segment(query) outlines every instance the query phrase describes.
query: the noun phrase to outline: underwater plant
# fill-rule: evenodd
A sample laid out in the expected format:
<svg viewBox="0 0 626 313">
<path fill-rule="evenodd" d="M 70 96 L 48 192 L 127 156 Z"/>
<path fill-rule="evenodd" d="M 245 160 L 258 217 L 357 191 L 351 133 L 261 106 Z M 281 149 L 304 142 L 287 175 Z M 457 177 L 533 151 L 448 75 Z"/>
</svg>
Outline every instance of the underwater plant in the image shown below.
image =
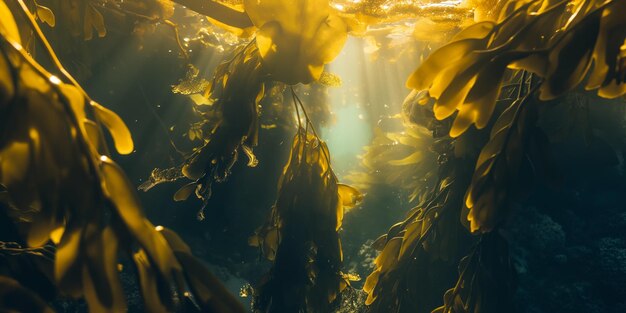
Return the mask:
<svg viewBox="0 0 626 313">
<path fill-rule="evenodd" d="M 180 2 L 207 13 L 210 20 L 232 32 L 234 27 L 242 31 L 234 31 L 240 35 L 251 33 L 242 28 L 256 27 L 255 36 L 245 45 L 235 49 L 233 58 L 219 66 L 211 82 L 207 84 L 203 96 L 206 100 L 195 98 L 196 103 L 210 106 L 205 113 L 200 113 L 209 129 L 202 137 L 204 144 L 187 157 L 185 163 L 180 168 L 182 175 L 178 175 L 177 168 L 171 169 L 166 176 L 163 170 L 153 171 L 149 181 L 140 188 L 146 191 L 159 183 L 174 181 L 183 176 L 194 181 L 179 190 L 174 197 L 177 201 L 187 199 L 193 192 L 206 203 L 211 194 L 211 183 L 225 180 L 237 159 L 239 151 L 243 151 L 249 158 L 248 166 L 255 167 L 257 162 L 252 150 L 258 140 L 258 105 L 264 94 L 264 83 L 275 81 L 287 84 L 308 83 L 320 79 L 325 65 L 335 58 L 345 43 L 349 29 L 348 23 L 331 11 L 328 1 L 301 1 L 296 4 L 289 1 L 244 1 L 241 12 L 237 11 L 238 7 L 223 7 L 230 13 L 231 21 L 234 14 L 240 17 L 244 14 L 249 17 L 250 25 L 231 22 L 215 15 L 198 3 Z M 197 71 L 180 84 L 199 86 L 201 80 L 193 84 L 189 80 L 197 80 Z M 198 215 L 203 220 L 203 208 Z M 175 87 L 175 92 L 181 92 L 181 88 Z"/>
<path fill-rule="evenodd" d="M 133 142 L 125 125 L 116 114 L 92 100 L 62 66 L 23 1 L 13 3 L 22 21 L 28 25 L 62 77 L 53 76 L 22 47 L 20 33 L 6 2 L 0 3 L 0 49 L 2 53 L 0 60 L 0 113 L 0 178 L 3 212 L 15 229 L 16 243 L 3 243 L 1 250 L 7 266 L 18 260 L 26 268 L 21 270 L 41 273 L 38 284 L 48 281 L 56 290 L 50 293 L 75 298 L 84 298 L 92 312 L 119 312 L 127 309 L 119 274 L 123 269 L 119 258 L 122 254 L 134 262 L 146 310 L 152 312 L 166 312 L 182 305 L 196 306 L 198 311 L 242 312 L 243 308 L 209 272 L 175 233 L 160 226 L 156 227 L 146 219 L 132 185 L 119 166 L 109 158 L 100 125 L 104 125 L 111 133 L 117 152 L 127 154 L 133 151 Z M 47 312 L 51 310 L 16 282 L 2 276 L 2 310 L 36 311 Z M 10 299 L 11 295 L 19 296 L 23 302 L 19 299 Z"/>
<path fill-rule="evenodd" d="M 270 271 L 255 288 L 255 297 L 253 306 L 254 312 L 333 312 L 340 302 L 340 294 L 349 284 L 350 275 L 344 275 L 341 271 L 343 256 L 339 234 L 344 214 L 359 203 L 363 197 L 361 193 L 352 187 L 339 183 L 331 167 L 328 147 L 317 135 L 298 97 L 293 93 L 294 106 L 305 114 L 306 127 L 299 125 L 298 131 L 294 137 L 289 158 L 279 182 L 277 199 L 268 220 L 249 240 L 250 245 L 259 247 L 267 259 L 272 261 L 273 265 Z"/>
<path fill-rule="evenodd" d="M 0 311 L 49 312 L 82 298 L 92 312 L 121 312 L 133 309 L 130 298 L 142 298 L 140 309 L 149 312 L 242 312 L 247 310 L 227 289 L 203 263 L 217 254 L 229 273 L 252 284 L 242 288 L 254 312 L 385 312 L 478 313 L 515 311 L 516 275 L 525 266 L 515 263 L 515 227 L 533 218 L 517 219 L 518 214 L 535 214 L 536 220 L 554 226 L 557 238 L 566 237 L 543 213 L 515 210 L 536 187 L 562 185 L 562 176 L 552 152 L 563 132 L 578 128 L 611 165 L 623 172 L 623 134 L 610 134 L 617 139 L 614 147 L 590 126 L 590 102 L 565 100 L 590 95 L 613 100 L 626 94 L 626 0 L 418 0 L 396 1 L 374 0 L 2 0 L 0 8 Z M 133 141 L 122 110 L 111 110 L 93 100 L 78 82 L 89 88 L 91 70 L 111 70 L 109 55 L 98 61 L 86 48 L 121 58 L 142 50 L 148 55 L 167 54 L 169 63 L 151 73 L 177 73 L 161 87 L 186 105 L 174 108 L 184 121 L 163 123 L 153 110 L 168 142 L 167 165 L 147 168 L 121 167 L 111 160 L 117 156 L 148 149 Z M 344 175 L 339 167 L 331 168 L 333 145 L 334 114 L 360 93 L 366 94 L 356 106 L 374 126 L 373 139 L 360 158 L 360 168 Z M 213 223 L 184 224 L 178 233 L 148 221 L 135 190 L 133 170 L 144 174 L 155 168 L 139 189 L 145 192 L 162 183 L 181 182 L 172 199 L 182 202 L 193 196 L 201 200 L 196 218 Z M 399 104 L 392 87 L 399 84 L 377 68 L 371 73 L 348 69 L 364 77 L 339 77 L 329 65 L 339 57 L 351 58 L 356 49 L 379 62 L 403 63 L 389 72 L 406 78 L 405 63 L 416 69 L 405 83 L 411 91 L 398 111 L 372 96 L 373 88 L 390 89 L 385 95 Z M 344 214 L 386 190 L 392 190 L 375 211 L 351 212 L 385 227 L 364 230 L 375 223 L 360 225 L 358 243 L 347 240 Z M 622 263 L 621 240 L 603 238 L 598 249 L 607 268 Z M 140 90 L 148 107 L 152 107 L 140 80 L 121 83 L 125 89 Z M 353 87 L 343 90 L 352 97 L 335 97 L 326 87 L 343 87 L 342 80 Z M 370 271 L 361 291 L 357 287 L 355 269 Z M 145 45 L 149 36 L 166 37 L 165 48 Z M 174 224 L 178 213 L 159 209 L 156 215 Z M 401 216 L 384 210 L 391 207 L 412 207 Z M 390 226 L 376 219 L 382 214 L 400 221 Z M 181 128 L 184 149 L 172 136 Z M 345 262 L 343 253 L 360 249 Z M 578 256 L 593 253 L 576 246 Z M 158 108 L 172 99 L 154 101 Z M 149 128 L 135 120 L 131 127 Z M 566 263 L 565 254 L 553 258 Z M 359 189 L 338 182 L 350 181 Z"/>
<path fill-rule="evenodd" d="M 499 231 L 510 218 L 512 202 L 527 194 L 532 185 L 527 166 L 531 165 L 531 173 L 553 182 L 559 179 L 551 165 L 548 137 L 537 125 L 541 102 L 554 99 L 584 83 L 586 90 L 596 90 L 600 97 L 615 98 L 624 94 L 622 55 L 626 34 L 626 26 L 620 16 L 626 12 L 623 1 L 510 1 L 504 7 L 497 20 L 478 22 L 462 30 L 447 44 L 432 53 L 409 78 L 407 85 L 414 90 L 425 90 L 434 101 L 432 113 L 436 119 L 446 121 L 453 120 L 448 128 L 457 158 L 461 147 L 481 142 L 477 134 L 484 133 L 479 154 L 475 151 L 469 155 L 475 166 L 464 174 L 457 173 L 452 176 L 456 182 L 471 174 L 472 180 L 461 184 L 460 194 L 443 203 L 443 207 L 456 202 L 456 213 L 470 232 L 480 234 L 476 239 L 468 241 L 467 247 L 474 246 L 467 256 L 459 260 L 459 274 L 455 286 L 444 294 L 444 304 L 432 312 L 500 312 L 512 307 L 514 272 L 509 258 L 507 244 Z M 431 303 L 411 303 L 412 297 L 386 291 L 404 283 L 403 277 L 392 276 L 397 265 L 400 272 L 426 265 L 418 264 L 401 265 L 406 245 L 418 239 L 417 249 L 428 249 L 427 241 L 433 237 L 419 226 L 422 220 L 412 230 L 408 225 L 410 219 L 394 227 L 383 238 L 382 253 L 377 259 L 376 271 L 368 278 L 364 289 L 369 293 L 368 302 L 375 312 L 402 312 L 420 308 L 425 311 Z M 518 70 L 519 83 L 512 101 L 502 101 L 509 93 L 511 70 Z M 417 288 L 418 284 L 413 282 L 406 288 Z M 438 239 L 439 244 L 448 243 L 447 239 Z M 451 164 L 461 164 L 467 161 L 457 160 Z M 420 279 L 428 277 L 428 273 L 421 273 Z M 422 206 L 429 207 L 433 202 L 425 202 Z M 474 124 L 476 129 L 468 130 Z"/>
</svg>

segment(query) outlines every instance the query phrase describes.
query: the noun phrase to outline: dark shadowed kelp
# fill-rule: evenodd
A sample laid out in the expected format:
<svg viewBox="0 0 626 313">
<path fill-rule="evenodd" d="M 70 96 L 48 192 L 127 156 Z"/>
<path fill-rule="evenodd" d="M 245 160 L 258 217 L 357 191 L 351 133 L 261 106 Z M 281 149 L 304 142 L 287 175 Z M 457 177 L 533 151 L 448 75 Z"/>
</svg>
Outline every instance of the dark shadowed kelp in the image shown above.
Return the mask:
<svg viewBox="0 0 626 313">
<path fill-rule="evenodd" d="M 291 153 L 278 186 L 278 197 L 268 221 L 250 239 L 251 245 L 260 247 L 266 258 L 273 262 L 272 268 L 257 286 L 255 293 L 254 309 L 258 312 L 332 312 L 338 305 L 341 293 L 348 285 L 348 277 L 341 272 L 342 256 L 341 243 L 338 232 L 341 226 L 345 210 L 354 206 L 363 196 L 353 188 L 339 183 L 330 166 L 330 155 L 325 143 L 305 129 L 300 127 L 293 140 Z"/>
</svg>

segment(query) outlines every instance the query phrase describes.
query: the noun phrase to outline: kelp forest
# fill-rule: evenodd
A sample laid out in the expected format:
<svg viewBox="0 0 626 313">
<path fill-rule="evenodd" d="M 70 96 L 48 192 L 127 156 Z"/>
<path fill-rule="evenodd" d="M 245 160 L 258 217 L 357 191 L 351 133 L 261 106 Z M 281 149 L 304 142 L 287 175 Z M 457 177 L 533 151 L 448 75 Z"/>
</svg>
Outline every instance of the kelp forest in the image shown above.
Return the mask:
<svg viewBox="0 0 626 313">
<path fill-rule="evenodd" d="M 626 313 L 626 0 L 0 0 L 0 312 L 23 313 L 145 312 L 278 313 Z"/>
</svg>

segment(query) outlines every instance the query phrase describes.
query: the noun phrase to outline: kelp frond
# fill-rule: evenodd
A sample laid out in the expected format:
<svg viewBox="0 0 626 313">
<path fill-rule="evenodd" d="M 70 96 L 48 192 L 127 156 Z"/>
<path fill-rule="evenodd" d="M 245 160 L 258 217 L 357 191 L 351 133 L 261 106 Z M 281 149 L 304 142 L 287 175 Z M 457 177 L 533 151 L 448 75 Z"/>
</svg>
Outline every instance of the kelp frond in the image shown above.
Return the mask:
<svg viewBox="0 0 626 313">
<path fill-rule="evenodd" d="M 223 312 L 242 312 L 243 308 L 213 280 L 199 281 L 191 271 L 208 277 L 206 270 L 191 262 L 195 258 L 168 234 L 164 234 L 146 219 L 133 186 L 118 165 L 107 156 L 100 125 L 104 125 L 111 133 L 118 153 L 130 153 L 133 149 L 133 143 L 125 124 L 116 114 L 91 100 L 62 66 L 22 1 L 20 14 L 46 49 L 48 55 L 63 77 L 52 76 L 24 50 L 12 15 L 3 1 L 0 5 L 0 119 L 0 182 L 3 191 L 2 206 L 13 208 L 7 212 L 29 249 L 54 244 L 56 248 L 54 262 L 45 265 L 53 274 L 54 283 L 60 293 L 73 298 L 84 297 L 92 312 L 126 311 L 126 303 L 119 275 L 118 256 L 124 253 L 135 261 L 146 309 L 151 312 L 169 312 L 185 298 L 197 304 L 201 310 Z"/>
<path fill-rule="evenodd" d="M 342 223 L 344 212 L 353 207 L 362 199 L 362 195 L 354 188 L 339 183 L 330 165 L 330 157 L 327 145 L 309 130 L 309 122 L 307 117 L 307 128 L 300 127 L 294 137 L 290 155 L 278 185 L 278 196 L 269 219 L 250 240 L 251 245 L 260 247 L 266 258 L 272 261 L 273 265 L 270 271 L 257 286 L 254 305 L 257 312 L 330 312 L 339 304 L 340 293 L 348 286 L 348 277 L 341 272 L 342 256 L 341 244 L 338 232 Z"/>
<path fill-rule="evenodd" d="M 347 180 L 364 192 L 375 187 L 385 185 L 400 189 L 407 198 L 410 203 L 417 204 L 436 182 L 437 176 L 437 155 L 432 148 L 435 142 L 431 131 L 423 125 L 411 121 L 410 112 L 404 112 L 396 117 L 392 118 L 391 123 L 401 119 L 402 127 L 401 131 L 385 132 L 379 128 L 375 128 L 375 136 L 370 145 L 364 148 L 365 154 L 360 155 L 362 170 L 354 171 L 347 176 Z M 413 92 L 405 101 L 405 107 L 415 100 Z"/>
<path fill-rule="evenodd" d="M 194 94 L 197 90 L 200 83 L 204 88 L 201 102 L 196 101 L 195 110 L 204 120 L 190 129 L 190 139 L 201 139 L 203 145 L 195 149 L 186 159 L 180 168 L 180 175 L 173 175 L 178 169 L 160 170 L 152 173 L 168 173 L 167 177 L 160 175 L 151 175 L 150 183 L 141 187 L 145 191 L 159 183 L 172 181 L 184 177 L 192 181 L 181 188 L 174 197 L 177 201 L 185 200 L 194 193 L 205 202 L 211 197 L 211 187 L 214 182 L 221 182 L 227 179 L 241 152 L 248 156 L 248 165 L 252 167 L 257 165 L 257 160 L 252 151 L 258 140 L 259 121 L 258 112 L 259 102 L 264 94 L 264 79 L 258 50 L 253 41 L 234 50 L 234 57 L 218 66 L 212 80 L 205 83 L 198 76 L 197 69 L 191 68 L 187 78 L 195 81 L 195 83 L 183 82 L 175 87 L 178 92 Z M 200 210 L 198 218 L 203 219 L 203 209 Z"/>
<path fill-rule="evenodd" d="M 457 112 L 450 135 L 454 137 L 459 136 L 473 124 L 479 129 L 485 127 L 490 121 L 507 68 L 525 70 L 543 78 L 539 91 L 539 98 L 543 100 L 553 99 L 580 85 L 588 76 L 584 87 L 589 90 L 597 90 L 598 95 L 608 98 L 615 98 L 626 93 L 624 58 L 624 45 L 626 38 L 626 23 L 623 18 L 623 13 L 626 9 L 626 3 L 620 0 L 598 1 L 594 0 L 572 1 L 533 0 L 529 1 L 510 1 L 503 9 L 497 22 L 484 21 L 469 26 L 456 35 L 451 42 L 432 53 L 408 80 L 407 85 L 415 90 L 428 90 L 430 96 L 436 99 L 435 116 L 439 119 L 444 119 Z"/>
</svg>

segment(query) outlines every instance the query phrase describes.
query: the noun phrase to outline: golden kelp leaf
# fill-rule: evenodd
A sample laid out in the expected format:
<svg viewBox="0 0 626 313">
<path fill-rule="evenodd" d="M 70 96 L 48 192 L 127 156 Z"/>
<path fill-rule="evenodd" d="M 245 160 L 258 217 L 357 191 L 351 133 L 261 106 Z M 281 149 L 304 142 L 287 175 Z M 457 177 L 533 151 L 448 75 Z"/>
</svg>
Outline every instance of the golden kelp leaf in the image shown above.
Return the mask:
<svg viewBox="0 0 626 313">
<path fill-rule="evenodd" d="M 15 88 L 15 84 L 13 75 L 11 75 L 11 71 L 9 68 L 9 64 L 7 59 L 3 56 L 0 59 L 0 109 L 2 109 L 5 104 L 14 96 Z"/>
<path fill-rule="evenodd" d="M 565 34 L 551 50 L 549 54 L 549 66 L 546 79 L 542 84 L 540 90 L 540 99 L 545 100 L 553 99 L 562 94 L 571 90 L 582 82 L 591 66 L 593 51 L 599 31 L 602 17 L 602 11 L 598 11 L 585 17 L 585 24 L 580 27 L 573 28 Z"/>
<path fill-rule="evenodd" d="M 397 261 L 400 251 L 402 244 L 402 237 L 394 237 L 388 241 L 385 247 L 379 256 L 375 260 L 376 266 L 382 270 L 385 270 L 389 268 Z"/>
<path fill-rule="evenodd" d="M 170 311 L 161 300 L 162 299 L 159 287 L 159 283 L 157 275 L 158 271 L 152 266 L 148 256 L 144 250 L 139 250 L 132 256 L 135 263 L 138 273 L 142 296 L 144 301 L 144 305 L 147 312 L 166 313 Z"/>
<path fill-rule="evenodd" d="M 55 259 L 55 267 L 54 276 L 58 286 L 62 293 L 74 297 L 79 297 L 83 295 L 82 278 L 82 258 L 80 254 L 81 236 L 81 229 L 72 224 L 66 229 L 57 248 Z"/>
<path fill-rule="evenodd" d="M 193 194 L 196 189 L 198 185 L 197 183 L 193 182 L 182 187 L 175 193 L 173 197 L 175 201 L 183 201 L 189 198 L 190 195 Z"/>
<path fill-rule="evenodd" d="M 598 95 L 608 98 L 614 98 L 626 93 L 626 84 L 624 84 L 626 73 L 626 68 L 622 65 L 626 59 L 625 47 L 626 39 L 626 22 L 623 18 L 623 13 L 626 9 L 626 4 L 622 1 L 614 1 L 607 6 L 603 13 L 598 36 L 593 52 L 593 57 L 594 67 L 586 85 L 585 89 L 589 90 L 598 89 Z"/>
<path fill-rule="evenodd" d="M 384 234 L 380 236 L 371 244 L 371 247 L 377 251 L 382 251 L 387 241 L 387 234 Z"/>
<path fill-rule="evenodd" d="M 213 103 L 214 102 L 205 97 L 201 94 L 195 93 L 197 94 L 190 94 L 189 97 L 196 105 L 212 105 Z"/>
<path fill-rule="evenodd" d="M 402 246 L 399 253 L 399 258 L 403 257 L 410 254 L 409 249 L 415 249 L 415 244 L 417 240 L 421 239 L 423 234 L 422 230 L 423 228 L 423 224 L 421 220 L 416 220 L 405 226 L 406 230 L 403 236 L 402 242 Z M 409 252 L 409 254 L 406 253 Z"/>
<path fill-rule="evenodd" d="M 437 77 L 442 75 L 441 70 L 457 62 L 472 51 L 486 46 L 487 42 L 487 37 L 491 32 L 495 24 L 492 22 L 481 22 L 468 27 L 455 36 L 450 43 L 434 51 L 410 77 L 407 82 L 407 87 L 417 90 L 429 89 Z M 432 95 L 438 97 L 440 94 Z"/>
<path fill-rule="evenodd" d="M 62 237 L 65 231 L 65 229 L 64 225 L 61 225 L 54 229 L 50 234 L 50 238 L 54 244 L 58 246 L 60 244 L 61 240 Z"/>
<path fill-rule="evenodd" d="M 134 188 L 120 168 L 108 158 L 104 157 L 101 160 L 100 166 L 104 180 L 105 189 L 108 195 L 115 206 L 116 211 L 128 228 L 130 232 L 134 235 L 141 246 L 155 263 L 162 274 L 167 276 L 172 269 L 180 270 L 180 266 L 176 261 L 164 238 L 156 231 L 149 221 L 146 220 L 138 201 L 137 195 L 133 192 Z"/>
<path fill-rule="evenodd" d="M 100 12 L 91 4 L 86 4 L 87 8 L 85 9 L 84 24 L 84 40 L 91 40 L 93 37 L 93 30 L 95 29 L 99 37 L 105 37 L 107 32 L 104 21 L 104 18 Z"/>
<path fill-rule="evenodd" d="M 213 183 L 227 180 L 242 151 L 248 156 L 248 166 L 256 166 L 257 160 L 252 151 L 252 147 L 256 146 L 258 140 L 259 108 L 258 103 L 264 92 L 261 68 L 261 61 L 256 45 L 252 43 L 236 49 L 234 58 L 224 62 L 217 67 L 215 75 L 201 98 L 209 99 L 210 107 L 199 107 L 197 111 L 201 113 L 202 120 L 199 132 L 192 126 L 193 138 L 200 139 L 203 145 L 194 149 L 193 153 L 186 158 L 180 172 L 187 178 L 198 183 L 201 187 L 196 190 L 196 196 L 205 201 L 211 197 L 211 188 Z"/>
<path fill-rule="evenodd" d="M 455 188 L 450 178 L 444 178 L 429 192 L 428 197 L 418 206 L 409 211 L 405 220 L 390 227 L 387 233 L 376 240 L 376 246 L 385 245 L 381 253 L 375 261 L 375 267 L 364 288 L 368 295 L 366 302 L 371 312 L 400 312 L 404 309 L 412 309 L 428 301 L 430 296 L 425 294 L 427 290 L 432 292 L 432 285 L 441 279 L 440 275 L 445 274 L 445 270 L 437 268 L 450 260 L 451 255 L 456 256 L 457 250 L 455 243 L 458 238 L 458 230 L 462 227 L 458 222 L 459 217 L 458 213 L 463 191 L 466 185 L 461 183 Z M 439 168 L 440 175 L 451 175 L 455 170 L 443 170 Z M 396 290 L 403 290 L 399 294 Z"/>
<path fill-rule="evenodd" d="M 368 292 L 368 296 L 366 300 L 365 305 L 371 305 L 376 299 L 376 297 L 373 291 L 379 280 L 381 272 L 380 270 L 376 270 L 370 274 L 366 279 L 363 289 L 367 294 Z"/>
<path fill-rule="evenodd" d="M 382 274 L 389 270 L 397 261 L 402 244 L 402 237 L 394 237 L 387 242 L 383 250 L 374 261 L 376 267 L 374 271 L 368 276 L 364 285 L 363 289 L 368 295 L 365 304 L 370 306 L 376 299 L 377 295 L 374 288 L 376 287 Z"/>
<path fill-rule="evenodd" d="M 467 192 L 465 205 L 469 210 L 467 219 L 470 223 L 470 231 L 488 232 L 501 223 L 508 215 L 509 210 L 508 197 L 513 191 L 509 189 L 513 186 L 511 180 L 516 179 L 525 154 L 524 150 L 529 136 L 529 126 L 536 117 L 533 113 L 533 103 L 529 103 L 531 95 L 527 95 L 515 101 L 503 112 L 495 123 L 492 129 L 489 142 L 482 148 L 477 161 L 471 184 Z"/>
<path fill-rule="evenodd" d="M 36 16 L 43 22 L 47 24 L 52 27 L 54 27 L 56 23 L 56 21 L 54 13 L 48 8 L 44 6 L 36 4 Z"/>
<path fill-rule="evenodd" d="M 91 312 L 122 312 L 127 310 L 126 305 L 125 298 L 117 269 L 118 251 L 118 239 L 111 227 L 107 227 L 101 230 L 95 225 L 86 226 L 85 234 L 89 242 L 86 246 L 85 250 L 87 261 L 83 268 L 82 274 L 84 293 Z"/>
<path fill-rule="evenodd" d="M 361 157 L 362 170 L 351 172 L 346 178 L 351 184 L 363 192 L 367 192 L 371 188 L 380 185 L 392 186 L 401 189 L 411 203 L 418 200 L 433 183 L 436 178 L 437 156 L 430 148 L 434 143 L 432 132 L 425 127 L 414 124 L 407 115 L 414 109 L 408 109 L 402 114 L 403 120 L 391 119 L 389 121 L 403 127 L 401 132 L 385 133 L 379 128 L 375 128 L 374 138 L 371 144 L 364 148 L 365 152 Z M 419 104 L 414 105 L 419 109 L 426 108 Z M 433 114 L 429 109 L 428 114 Z"/>
<path fill-rule="evenodd" d="M 125 312 L 126 308 L 118 271 L 122 270 L 118 261 L 118 252 L 130 254 L 137 249 L 137 267 L 146 301 L 145 310 L 152 312 L 173 311 L 172 276 L 180 277 L 182 270 L 167 242 L 145 218 L 132 185 L 119 167 L 106 157 L 99 154 L 101 142 L 97 125 L 85 118 L 85 96 L 77 84 L 69 85 L 48 73 L 17 45 L 0 45 L 0 55 L 10 55 L 10 63 L 6 69 L 19 75 L 19 97 L 7 104 L 11 110 L 6 110 L 3 102 L 1 118 L 9 121 L 10 130 L 3 132 L 3 143 L 0 148 L 0 200 L 18 212 L 17 205 L 23 204 L 24 215 L 10 216 L 13 222 L 24 228 L 27 237 L 18 239 L 37 246 L 52 239 L 56 246 L 56 256 L 47 248 L 29 248 L 28 254 L 45 253 L 41 258 L 54 260 L 54 279 L 59 295 L 75 298 L 85 296 L 91 312 Z M 125 135 L 119 128 L 121 121 L 117 116 L 96 104 L 92 104 L 96 115 L 107 126 L 115 128 L 113 136 L 116 141 Z M 34 34 L 47 46 L 47 40 L 42 35 L 37 23 L 33 22 Z M 11 169 L 5 169 L 3 162 L 16 155 L 22 160 L 11 160 Z M 132 143 L 128 135 L 120 145 L 127 150 Z M 23 2 L 19 1 L 26 18 L 32 21 Z M 176 280 L 178 291 L 184 288 L 185 280 Z M 64 81 L 74 81 L 69 74 L 65 74 Z M 23 170 L 20 177 L 11 177 L 19 175 L 10 170 Z M 36 307 L 23 312 L 40 312 Z M 48 50 L 49 55 L 56 61 L 53 50 Z M 57 64 L 59 72 L 65 72 L 61 65 Z M 205 279 L 207 273 L 202 271 L 200 278 Z M 0 35 L 5 36 L 4 30 L 0 30 Z M 10 306 L 6 309 L 22 309 Z M 23 163 L 27 168 L 18 168 Z"/>
<path fill-rule="evenodd" d="M 0 175 L 3 184 L 5 184 L 9 189 L 12 184 L 22 182 L 25 178 L 25 176 L 31 164 L 31 148 L 28 142 L 13 142 L 0 150 Z"/>
<path fill-rule="evenodd" d="M 342 184 L 337 184 L 339 196 L 340 196 L 342 206 L 346 209 L 349 209 L 354 207 L 363 200 L 363 195 L 355 188 L 348 185 Z"/>
<path fill-rule="evenodd" d="M 499 87 L 502 83 L 509 59 L 501 56 L 497 56 L 488 63 L 485 67 L 475 74 L 474 82 L 469 83 L 470 89 L 468 90 L 466 98 L 456 104 L 458 112 L 450 132 L 450 137 L 456 137 L 462 134 L 474 123 L 478 129 L 484 128 L 488 123 L 495 108 L 496 101 L 499 95 L 500 91 Z M 455 89 L 449 89 L 451 93 Z"/>
<path fill-rule="evenodd" d="M 105 152 L 104 147 L 104 143 L 101 139 L 101 131 L 97 124 L 91 120 L 85 119 L 83 122 L 83 126 L 88 139 L 90 143 L 98 152 L 103 154 Z"/>
<path fill-rule="evenodd" d="M 12 14 L 10 10 L 3 0 L 0 4 L 0 34 L 4 37 L 16 43 L 21 44 L 21 39 L 19 31 Z"/>
<path fill-rule="evenodd" d="M 94 111 L 97 116 L 108 129 L 113 139 L 117 151 L 121 154 L 129 154 L 133 152 L 134 148 L 134 144 L 130 132 L 125 124 L 117 114 L 110 110 L 92 101 L 91 105 L 94 109 Z"/>
<path fill-rule="evenodd" d="M 311 132 L 300 127 L 293 140 L 291 152 L 278 185 L 279 192 L 274 208 L 266 223 L 257 232 L 263 240 L 263 252 L 267 258 L 273 260 L 273 267 L 256 289 L 255 303 L 260 311 L 291 312 L 311 310 L 311 312 L 327 312 L 336 304 L 340 290 L 347 285 L 340 271 L 342 260 L 341 242 L 337 230 L 343 215 L 343 206 L 339 194 L 337 179 L 330 167 L 329 153 L 326 144 Z M 348 199 L 356 196 L 350 188 L 346 187 L 343 193 Z M 304 291 L 292 294 L 295 289 Z"/>
<path fill-rule="evenodd" d="M 423 157 L 423 153 L 421 151 L 417 151 L 402 159 L 398 160 L 391 160 L 387 162 L 391 165 L 393 165 L 399 166 L 406 165 L 415 164 L 421 161 Z"/>
<path fill-rule="evenodd" d="M 285 0 L 246 0 L 244 3 L 245 9 L 258 30 L 256 42 L 263 61 L 264 68 L 275 79 L 289 84 L 306 83 L 319 79 L 323 71 L 324 65 L 332 61 L 341 50 L 347 39 L 348 26 L 343 19 L 331 12 L 328 0 L 316 0 L 312 1 L 300 0 L 296 3 Z"/>
<path fill-rule="evenodd" d="M 458 136 L 474 123 L 479 129 L 489 122 L 506 67 L 525 70 L 545 78 L 541 81 L 540 96 L 542 100 L 553 99 L 573 89 L 583 81 L 595 62 L 596 66 L 587 84 L 586 89 L 598 89 L 598 94 L 607 97 L 616 97 L 626 93 L 626 88 L 619 77 L 623 71 L 616 65 L 622 58 L 617 54 L 626 38 L 626 26 L 621 18 L 624 8 L 620 1 L 606 1 L 601 4 L 588 0 L 572 2 L 558 1 L 531 0 L 513 2 L 505 7 L 502 16 L 486 35 L 483 46 L 469 47 L 466 40 L 453 39 L 451 43 L 434 52 L 409 79 L 408 84 L 412 88 L 428 90 L 431 96 L 437 99 L 434 110 L 436 118 L 444 119 L 459 111 L 451 131 L 451 136 Z M 469 28 L 476 28 L 478 34 L 482 35 L 478 22 Z M 607 34 L 611 34 L 612 42 L 607 50 Z M 463 38 L 465 30 L 458 34 Z"/>
</svg>

